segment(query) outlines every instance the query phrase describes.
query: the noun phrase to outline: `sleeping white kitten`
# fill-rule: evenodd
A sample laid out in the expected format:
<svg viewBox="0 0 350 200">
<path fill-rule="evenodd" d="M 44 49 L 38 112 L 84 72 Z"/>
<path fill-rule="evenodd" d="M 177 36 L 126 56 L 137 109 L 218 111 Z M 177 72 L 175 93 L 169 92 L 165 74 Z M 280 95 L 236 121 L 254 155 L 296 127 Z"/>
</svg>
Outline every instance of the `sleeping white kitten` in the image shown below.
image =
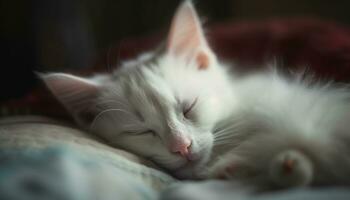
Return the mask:
<svg viewBox="0 0 350 200">
<path fill-rule="evenodd" d="M 112 145 L 116 147 L 120 147 L 150 159 L 179 177 L 196 177 L 210 157 L 214 139 L 212 131 L 215 124 L 227 116 L 230 112 L 227 106 L 232 100 L 230 86 L 230 80 L 225 68 L 217 61 L 216 57 L 208 45 L 201 27 L 200 22 L 191 2 L 185 1 L 178 9 L 173 19 L 164 51 L 144 54 L 137 59 L 126 63 L 112 74 L 100 74 L 93 77 L 84 78 L 62 73 L 54 73 L 42 75 L 42 78 L 50 90 L 69 111 L 81 127 L 102 137 Z"/>
<path fill-rule="evenodd" d="M 313 83 L 299 76 L 292 78 L 287 78 L 273 70 L 234 79 L 233 89 L 238 98 L 236 107 L 231 116 L 221 123 L 215 134 L 216 139 L 214 150 L 216 159 L 212 161 L 210 176 L 216 178 L 232 179 L 265 190 L 303 186 L 346 185 L 350 185 L 350 91 L 344 87 L 340 87 L 330 84 Z"/>
</svg>

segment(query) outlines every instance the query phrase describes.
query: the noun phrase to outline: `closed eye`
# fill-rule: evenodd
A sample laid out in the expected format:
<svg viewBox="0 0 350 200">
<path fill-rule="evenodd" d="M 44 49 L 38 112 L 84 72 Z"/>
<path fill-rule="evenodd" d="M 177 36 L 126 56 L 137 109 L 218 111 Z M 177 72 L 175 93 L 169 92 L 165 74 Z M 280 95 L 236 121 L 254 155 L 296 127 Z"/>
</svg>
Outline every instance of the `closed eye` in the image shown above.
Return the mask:
<svg viewBox="0 0 350 200">
<path fill-rule="evenodd" d="M 145 135 L 150 134 L 154 136 L 157 136 L 157 133 L 155 131 L 151 130 L 147 130 L 143 131 L 124 131 L 123 134 L 134 135 L 132 136 Z"/>
<path fill-rule="evenodd" d="M 138 135 L 152 134 L 153 136 L 157 136 L 156 132 L 152 130 L 147 130 L 142 132 L 141 131 Z"/>
<path fill-rule="evenodd" d="M 187 108 L 186 106 L 183 112 L 183 114 L 185 118 L 189 118 L 189 114 L 196 104 L 198 99 L 197 97 Z"/>
</svg>

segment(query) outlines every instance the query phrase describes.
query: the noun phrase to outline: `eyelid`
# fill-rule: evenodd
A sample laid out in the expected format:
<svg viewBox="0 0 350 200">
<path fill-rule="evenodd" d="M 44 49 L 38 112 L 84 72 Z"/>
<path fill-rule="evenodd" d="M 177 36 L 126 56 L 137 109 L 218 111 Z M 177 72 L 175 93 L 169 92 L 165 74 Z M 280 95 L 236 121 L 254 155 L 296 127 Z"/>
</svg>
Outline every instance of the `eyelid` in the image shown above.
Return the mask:
<svg viewBox="0 0 350 200">
<path fill-rule="evenodd" d="M 151 134 L 155 135 L 156 134 L 155 131 L 151 130 L 148 130 L 144 131 L 139 133 L 137 133 L 141 135 L 142 134 Z"/>
<path fill-rule="evenodd" d="M 189 107 L 185 108 L 184 113 L 184 115 L 188 114 L 193 108 L 196 104 L 198 99 L 199 98 L 195 98 L 195 100 L 191 103 Z"/>
<path fill-rule="evenodd" d="M 122 133 L 126 134 L 135 135 L 135 136 L 139 135 L 148 134 L 157 135 L 155 131 L 151 130 L 147 130 L 145 131 L 126 131 Z"/>
</svg>

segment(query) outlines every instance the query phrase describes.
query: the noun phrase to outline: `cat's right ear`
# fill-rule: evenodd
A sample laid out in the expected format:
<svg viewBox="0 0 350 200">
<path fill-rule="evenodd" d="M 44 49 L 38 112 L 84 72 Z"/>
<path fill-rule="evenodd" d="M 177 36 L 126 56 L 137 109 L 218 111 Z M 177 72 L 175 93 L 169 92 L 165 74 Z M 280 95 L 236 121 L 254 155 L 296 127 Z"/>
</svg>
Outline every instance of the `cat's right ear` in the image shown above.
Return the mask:
<svg viewBox="0 0 350 200">
<path fill-rule="evenodd" d="M 185 0 L 179 7 L 176 12 L 172 20 L 171 26 L 168 37 L 167 44 L 167 53 L 174 56 L 183 58 L 186 62 L 190 62 L 195 61 L 198 68 L 203 70 L 209 68 L 209 66 L 215 62 L 215 56 L 213 52 L 210 48 L 205 37 L 204 32 L 202 28 L 201 23 L 195 9 L 192 4 L 190 0 Z"/>
<path fill-rule="evenodd" d="M 100 87 L 98 83 L 91 80 L 67 74 L 63 73 L 38 74 L 39 76 L 44 82 L 48 88 L 53 94 L 66 108 L 73 116 L 79 123 L 89 123 L 90 119 L 94 113 L 93 109 L 97 98 L 98 92 Z"/>
</svg>

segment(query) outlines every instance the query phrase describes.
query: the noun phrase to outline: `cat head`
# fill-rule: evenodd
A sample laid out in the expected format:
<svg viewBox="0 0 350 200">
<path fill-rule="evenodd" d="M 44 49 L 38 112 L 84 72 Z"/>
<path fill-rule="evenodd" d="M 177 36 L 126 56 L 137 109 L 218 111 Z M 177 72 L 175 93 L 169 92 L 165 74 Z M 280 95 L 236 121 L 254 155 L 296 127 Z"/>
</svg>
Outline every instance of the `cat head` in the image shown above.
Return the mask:
<svg viewBox="0 0 350 200">
<path fill-rule="evenodd" d="M 67 109 L 82 127 L 101 136 L 114 146 L 123 148 L 150 159 L 179 176 L 184 177 L 194 176 L 196 172 L 209 158 L 213 143 L 212 129 L 215 123 L 222 118 L 229 112 L 224 102 L 230 100 L 229 80 L 226 70 L 219 64 L 214 53 L 209 47 L 204 35 L 199 19 L 190 1 L 185 1 L 178 9 L 173 19 L 164 52 L 143 54 L 138 58 L 123 65 L 112 74 L 101 74 L 90 78 L 86 78 L 60 73 L 54 73 L 42 75 L 43 80 L 54 95 Z"/>
</svg>

